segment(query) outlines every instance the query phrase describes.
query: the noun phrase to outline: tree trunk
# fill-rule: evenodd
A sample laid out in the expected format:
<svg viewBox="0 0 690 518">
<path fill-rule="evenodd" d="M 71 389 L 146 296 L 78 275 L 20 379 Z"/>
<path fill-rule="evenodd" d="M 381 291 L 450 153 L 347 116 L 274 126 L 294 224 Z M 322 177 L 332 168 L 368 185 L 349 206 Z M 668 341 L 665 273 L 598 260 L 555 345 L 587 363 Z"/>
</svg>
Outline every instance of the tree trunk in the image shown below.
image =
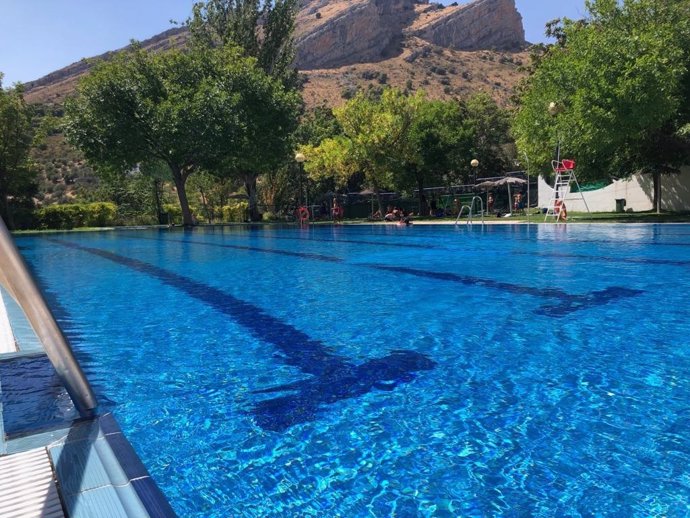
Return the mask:
<svg viewBox="0 0 690 518">
<path fill-rule="evenodd" d="M 258 209 L 257 198 L 257 175 L 254 173 L 245 173 L 244 178 L 244 185 L 248 198 L 248 205 L 249 220 L 253 222 L 261 221 L 261 215 Z"/>
<path fill-rule="evenodd" d="M 171 166 L 171 170 L 182 212 L 183 220 L 183 225 L 186 227 L 191 227 L 195 225 L 189 205 L 186 192 L 186 183 L 187 175 L 184 174 L 178 166 Z"/>
<path fill-rule="evenodd" d="M 4 172 L 0 177 L 0 215 L 5 223 L 9 230 L 14 230 L 14 223 L 10 209 L 9 200 L 8 190 L 6 186 L 5 178 L 8 178 Z"/>
<path fill-rule="evenodd" d="M 165 223 L 162 219 L 162 207 L 160 197 L 160 180 L 155 178 L 153 180 L 154 199 L 156 210 L 156 219 L 160 225 Z"/>
<path fill-rule="evenodd" d="M 199 187 L 199 191 L 202 203 L 203 208 L 206 215 L 207 220 L 211 225 L 213 222 L 213 211 L 209 207 L 208 201 L 205 195 L 204 191 L 202 187 Z"/>
<path fill-rule="evenodd" d="M 418 183 L 419 201 L 419 216 L 427 216 L 429 213 L 428 204 L 426 198 L 424 194 L 424 183 L 422 178 L 418 178 L 417 183 Z"/>
<path fill-rule="evenodd" d="M 375 186 L 374 188 L 375 194 L 376 199 L 378 207 L 378 210 L 382 217 L 383 218 L 384 217 L 386 213 L 383 208 L 382 201 L 379 188 Z"/>
<path fill-rule="evenodd" d="M 660 214 L 661 210 L 661 173 L 658 171 L 653 171 L 653 181 L 654 201 L 654 205 L 656 214 Z"/>
</svg>

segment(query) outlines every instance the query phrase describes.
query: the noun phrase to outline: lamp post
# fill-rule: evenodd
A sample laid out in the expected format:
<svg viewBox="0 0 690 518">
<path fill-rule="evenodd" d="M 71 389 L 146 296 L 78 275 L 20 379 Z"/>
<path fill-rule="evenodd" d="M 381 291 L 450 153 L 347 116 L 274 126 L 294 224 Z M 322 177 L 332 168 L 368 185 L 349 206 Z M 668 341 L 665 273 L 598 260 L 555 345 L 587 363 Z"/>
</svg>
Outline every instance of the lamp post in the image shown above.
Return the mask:
<svg viewBox="0 0 690 518">
<path fill-rule="evenodd" d="M 479 165 L 479 160 L 475 158 L 470 161 L 470 162 L 473 172 L 473 191 L 472 193 L 474 197 L 475 191 L 476 181 L 477 169 Z M 471 213 L 473 203 L 471 201 L 470 204 L 470 211 Z M 488 204 L 488 193 L 487 195 L 487 206 Z"/>
<path fill-rule="evenodd" d="M 562 106 L 556 102 L 552 101 L 548 107 L 548 112 L 552 117 L 556 117 L 560 113 L 562 112 Z M 560 162 L 560 134 L 557 137 L 557 162 Z"/>
<path fill-rule="evenodd" d="M 527 189 L 527 206 L 528 226 L 530 223 L 530 181 L 529 168 L 530 168 L 528 156 L 526 152 L 523 152 L 526 162 Z"/>
<path fill-rule="evenodd" d="M 298 203 L 301 207 L 302 203 L 302 196 L 303 192 L 302 185 L 304 173 L 304 167 L 303 165 L 306 159 L 305 155 L 300 152 L 295 154 L 294 160 L 298 163 L 299 169 L 299 186 Z"/>
</svg>

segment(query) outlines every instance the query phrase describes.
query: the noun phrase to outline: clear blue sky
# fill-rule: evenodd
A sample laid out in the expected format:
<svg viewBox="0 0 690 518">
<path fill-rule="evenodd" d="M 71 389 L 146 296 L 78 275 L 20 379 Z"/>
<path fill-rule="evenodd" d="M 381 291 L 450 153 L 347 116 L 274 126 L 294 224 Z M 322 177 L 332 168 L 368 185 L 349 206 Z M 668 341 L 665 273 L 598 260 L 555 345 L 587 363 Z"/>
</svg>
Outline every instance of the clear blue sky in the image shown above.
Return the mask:
<svg viewBox="0 0 690 518">
<path fill-rule="evenodd" d="M 190 14 L 193 0 L 0 0 L 0 72 L 6 74 L 2 84 L 6 87 L 18 81 L 25 82 L 36 79 L 79 60 L 127 45 L 131 39 L 143 40 L 171 27 L 169 20 L 184 21 Z M 517 7 L 522 15 L 527 40 L 533 42 L 544 41 L 544 24 L 551 19 L 563 16 L 580 19 L 584 13 L 584 0 L 516 0 Z M 443 0 L 447 4 L 453 0 Z"/>
</svg>

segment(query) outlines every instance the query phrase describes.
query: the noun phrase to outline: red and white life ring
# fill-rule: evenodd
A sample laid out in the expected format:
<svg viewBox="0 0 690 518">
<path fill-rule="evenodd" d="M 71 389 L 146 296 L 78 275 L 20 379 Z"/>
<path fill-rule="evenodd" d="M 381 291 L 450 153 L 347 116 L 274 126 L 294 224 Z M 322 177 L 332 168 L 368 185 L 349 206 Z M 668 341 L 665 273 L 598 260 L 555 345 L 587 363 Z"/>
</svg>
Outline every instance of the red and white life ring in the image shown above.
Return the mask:
<svg viewBox="0 0 690 518">
<path fill-rule="evenodd" d="M 344 213 L 344 209 L 343 208 L 339 206 L 335 206 L 332 210 L 333 216 L 336 219 L 341 219 Z"/>
</svg>

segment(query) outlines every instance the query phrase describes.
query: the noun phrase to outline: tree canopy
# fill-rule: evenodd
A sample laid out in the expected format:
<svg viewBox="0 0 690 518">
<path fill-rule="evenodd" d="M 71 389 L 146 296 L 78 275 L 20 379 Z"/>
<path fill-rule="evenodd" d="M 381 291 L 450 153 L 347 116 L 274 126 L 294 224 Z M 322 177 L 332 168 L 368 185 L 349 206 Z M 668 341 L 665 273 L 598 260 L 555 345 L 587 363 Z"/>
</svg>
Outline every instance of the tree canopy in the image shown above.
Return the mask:
<svg viewBox="0 0 690 518">
<path fill-rule="evenodd" d="M 584 21 L 563 20 L 558 30 L 559 44 L 549 48 L 524 86 L 513 128 L 518 147 L 529 156 L 532 163 L 547 165 L 559 140 L 563 155 L 577 159 L 579 176 L 584 179 L 597 179 L 626 176 L 636 172 L 660 173 L 674 170 L 689 157 L 684 150 L 681 128 L 688 123 L 689 79 L 687 66 L 690 55 L 690 3 L 686 0 L 594 0 L 587 2 L 588 16 Z M 548 113 L 551 102 L 555 109 Z"/>
<path fill-rule="evenodd" d="M 390 189 L 411 192 L 415 189 L 423 193 L 424 188 L 469 180 L 470 162 L 473 157 L 487 162 L 486 171 L 500 170 L 504 162 L 502 146 L 507 140 L 508 118 L 488 96 L 474 97 L 465 102 L 429 100 L 421 90 L 413 95 L 407 95 L 396 89 L 388 88 L 377 98 L 360 93 L 341 107 L 333 109 L 337 124 L 333 126 L 343 133 L 322 139 L 320 144 L 311 143 L 300 148 L 307 158 L 306 169 L 312 179 L 319 180 L 329 176 L 335 179 L 337 185 L 343 186 L 354 173 L 362 173 L 365 185 L 375 191 Z M 425 198 L 420 196 L 420 213 L 426 213 Z"/>
<path fill-rule="evenodd" d="M 273 77 L 278 77 L 288 85 L 294 86 L 296 82 L 296 74 L 293 68 L 295 49 L 293 36 L 295 19 L 298 6 L 297 0 L 208 0 L 194 4 L 192 17 L 187 21 L 193 43 L 209 47 L 231 45 L 241 48 L 246 56 L 255 57 L 260 68 Z"/>
<path fill-rule="evenodd" d="M 35 189 L 35 173 L 29 160 L 29 152 L 33 141 L 32 118 L 30 109 L 25 103 L 20 86 L 9 89 L 3 89 L 2 84 L 3 76 L 0 72 L 0 214 L 10 229 L 14 227 L 14 210 L 26 205 Z"/>
<path fill-rule="evenodd" d="M 273 151 L 270 143 L 286 140 L 285 134 L 290 134 L 299 100 L 298 95 L 285 89 L 281 82 L 271 78 L 257 67 L 255 59 L 243 57 L 243 52 L 235 47 L 227 46 L 215 49 L 201 48 L 152 55 L 138 50 L 97 66 L 92 73 L 81 81 L 75 98 L 67 103 L 65 132 L 69 140 L 85 153 L 86 158 L 98 166 L 124 171 L 151 160 L 160 160 L 170 168 L 180 202 L 185 226 L 193 223 L 185 188 L 188 176 L 199 170 L 216 171 L 232 164 L 239 166 L 269 157 Z"/>
</svg>

